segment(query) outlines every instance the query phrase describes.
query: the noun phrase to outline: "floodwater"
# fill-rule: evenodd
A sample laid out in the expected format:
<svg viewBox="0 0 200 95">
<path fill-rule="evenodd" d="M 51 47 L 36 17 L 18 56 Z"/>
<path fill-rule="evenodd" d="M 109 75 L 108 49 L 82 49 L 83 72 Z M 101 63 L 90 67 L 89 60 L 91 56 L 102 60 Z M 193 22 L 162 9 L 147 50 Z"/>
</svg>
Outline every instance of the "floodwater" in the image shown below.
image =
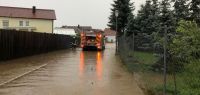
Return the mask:
<svg viewBox="0 0 200 95">
<path fill-rule="evenodd" d="M 113 44 L 108 44 L 105 51 L 101 52 L 93 51 L 82 51 L 78 49 L 75 51 L 65 50 L 53 52 L 46 54 L 39 55 L 8 61 L 0 63 L 0 95 L 143 95 L 142 90 L 138 86 L 136 82 L 133 77 L 133 75 L 129 74 L 120 62 L 119 58 L 115 56 L 115 49 Z"/>
</svg>

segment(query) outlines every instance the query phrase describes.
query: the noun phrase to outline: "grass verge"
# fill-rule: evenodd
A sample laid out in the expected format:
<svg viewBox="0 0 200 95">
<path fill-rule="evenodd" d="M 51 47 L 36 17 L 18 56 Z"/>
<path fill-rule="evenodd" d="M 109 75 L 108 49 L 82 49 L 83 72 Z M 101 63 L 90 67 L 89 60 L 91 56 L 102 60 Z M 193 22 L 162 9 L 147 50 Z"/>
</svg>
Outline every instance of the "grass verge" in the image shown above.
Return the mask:
<svg viewBox="0 0 200 95">
<path fill-rule="evenodd" d="M 158 61 L 158 58 L 153 55 L 155 54 L 151 52 L 147 52 L 135 51 L 136 52 L 132 52 L 127 55 L 126 54 L 122 55 L 121 56 L 122 60 L 124 61 L 125 65 L 129 72 L 134 73 L 136 80 L 138 83 L 140 87 L 145 93 L 145 94 L 150 95 L 160 95 L 162 91 L 163 79 L 162 73 L 157 72 L 153 72 L 152 69 L 152 65 Z M 134 60 L 129 60 L 132 59 Z"/>
<path fill-rule="evenodd" d="M 155 72 L 153 66 L 158 60 L 158 58 L 154 56 L 154 54 L 150 52 L 146 52 L 134 51 L 136 52 L 122 53 L 121 52 L 120 56 L 125 65 L 125 66 L 128 70 L 130 72 L 134 74 L 134 77 L 137 82 L 142 90 L 144 91 L 146 95 L 162 95 L 163 91 L 163 72 Z M 166 88 L 167 95 L 200 95 L 200 78 L 199 80 L 200 74 L 199 75 L 200 69 L 200 60 L 196 60 L 198 59 L 194 60 L 191 60 L 190 63 L 181 63 L 186 65 L 184 65 L 184 67 L 180 68 L 183 70 L 178 70 L 181 72 L 176 72 L 176 76 L 177 94 L 175 94 L 175 90 L 174 77 L 172 73 L 168 73 L 167 76 L 167 90 Z"/>
</svg>

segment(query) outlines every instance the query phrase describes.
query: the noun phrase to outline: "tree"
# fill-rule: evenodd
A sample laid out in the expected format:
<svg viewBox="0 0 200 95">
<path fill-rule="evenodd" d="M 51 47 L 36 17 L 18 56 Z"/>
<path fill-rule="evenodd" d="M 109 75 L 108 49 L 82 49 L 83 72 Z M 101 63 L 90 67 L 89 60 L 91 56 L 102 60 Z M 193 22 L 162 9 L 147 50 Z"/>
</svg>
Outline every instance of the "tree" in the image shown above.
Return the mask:
<svg viewBox="0 0 200 95">
<path fill-rule="evenodd" d="M 136 17 L 137 21 L 138 25 L 137 25 L 139 30 L 138 31 L 142 33 L 146 33 L 151 34 L 151 30 L 150 29 L 151 25 L 151 21 L 150 17 L 151 13 L 151 1 L 149 0 L 147 0 L 145 4 L 146 5 L 141 5 L 141 8 L 138 12 L 137 19 Z"/>
<path fill-rule="evenodd" d="M 175 18 L 173 15 L 173 13 L 171 9 L 169 8 L 171 8 L 170 1 L 168 0 L 162 0 L 160 7 L 161 7 L 161 14 L 160 18 L 161 24 L 161 28 L 164 28 L 165 24 L 167 27 L 168 33 L 175 33 L 175 21 L 176 23 Z M 160 31 L 161 34 L 164 34 L 164 31 Z"/>
<path fill-rule="evenodd" d="M 192 0 L 189 5 L 190 5 L 191 16 L 190 16 L 192 20 L 196 21 L 198 25 L 199 24 L 200 26 L 200 1 L 198 0 Z"/>
<path fill-rule="evenodd" d="M 177 56 L 181 57 L 181 59 L 183 59 L 187 61 L 187 60 L 191 60 L 197 58 L 199 58 L 200 56 L 200 29 L 197 25 L 196 23 L 188 21 L 183 21 L 183 20 L 179 22 L 179 27 L 177 29 L 177 34 L 173 39 L 172 43 L 170 45 L 170 53 L 176 57 Z"/>
<path fill-rule="evenodd" d="M 176 18 L 176 22 L 178 23 L 181 19 L 187 19 L 189 15 L 189 8 L 188 3 L 187 5 L 188 0 L 175 0 L 174 3 L 174 12 L 175 10 L 174 14 Z"/>
<path fill-rule="evenodd" d="M 170 38 L 173 38 L 176 33 L 175 28 L 176 28 L 175 23 L 176 25 L 175 17 L 173 15 L 173 11 L 171 9 L 170 1 L 168 0 L 162 0 L 159 7 L 160 7 L 161 11 L 160 9 L 160 21 L 159 19 L 160 23 L 158 24 L 160 24 L 159 31 L 156 33 L 155 34 L 154 38 L 156 42 L 155 41 L 155 46 L 156 54 L 157 52 L 160 56 L 159 57 L 159 61 L 153 66 L 156 67 L 160 67 L 160 70 L 162 67 L 163 69 L 162 64 L 164 60 L 164 42 L 167 41 L 167 43 L 169 43 L 173 40 Z M 169 63 L 167 68 L 171 68 L 172 67 L 168 67 L 172 65 L 170 63 L 171 59 L 171 55 L 168 50 L 167 48 L 166 55 L 167 59 L 167 63 Z M 167 33 L 166 35 L 167 39 L 165 40 L 165 31 L 166 29 Z M 171 73 L 171 70 L 167 70 L 170 71 Z"/>
<path fill-rule="evenodd" d="M 160 12 L 159 7 L 158 0 L 152 0 L 152 4 L 151 7 L 152 5 L 151 10 L 151 17 L 150 15 L 151 19 L 151 23 L 150 21 L 151 25 L 152 29 L 151 29 L 153 34 L 153 32 L 158 32 L 159 31 L 160 23 L 160 19 L 159 21 L 160 16 Z"/>
<path fill-rule="evenodd" d="M 199 75 L 200 69 L 200 44 L 200 29 L 196 23 L 197 22 L 186 21 L 182 20 L 177 24 L 179 24 L 176 31 L 177 31 L 177 33 L 173 40 L 170 44 L 169 49 L 170 53 L 172 54 L 173 60 L 177 66 L 176 67 L 177 69 L 175 70 L 179 70 L 180 78 L 181 80 L 177 81 L 182 85 L 179 85 L 180 95 L 198 95 L 200 92 L 200 78 L 199 80 L 200 74 Z M 183 83 L 184 81 L 184 85 Z"/>
<path fill-rule="evenodd" d="M 158 32 L 159 30 L 159 24 L 160 26 L 159 17 L 160 10 L 159 9 L 158 0 L 146 0 L 146 1 L 145 5 L 141 5 L 141 8 L 138 12 L 138 14 L 136 18 L 135 19 L 135 24 L 137 24 L 135 28 L 136 28 L 138 32 L 143 33 L 148 33 L 146 34 L 150 35 L 154 32 Z"/>
<path fill-rule="evenodd" d="M 128 20 L 128 21 L 125 32 L 126 34 L 124 35 L 128 36 L 132 35 L 135 31 L 136 27 L 135 29 L 135 22 L 134 15 L 129 15 Z"/>
<path fill-rule="evenodd" d="M 133 3 L 130 2 L 130 0 L 118 0 L 113 2 L 115 3 L 111 5 L 114 7 L 111 9 L 111 14 L 109 18 L 109 22 L 108 25 L 111 29 L 115 30 L 116 28 L 116 20 L 115 11 L 117 10 L 119 13 L 119 15 L 117 19 L 118 19 L 118 24 L 117 22 L 118 26 L 117 24 L 118 28 L 118 36 L 124 35 L 123 34 L 123 32 L 125 28 L 128 23 L 128 19 L 129 15 L 132 15 L 132 11 L 134 10 Z"/>
</svg>

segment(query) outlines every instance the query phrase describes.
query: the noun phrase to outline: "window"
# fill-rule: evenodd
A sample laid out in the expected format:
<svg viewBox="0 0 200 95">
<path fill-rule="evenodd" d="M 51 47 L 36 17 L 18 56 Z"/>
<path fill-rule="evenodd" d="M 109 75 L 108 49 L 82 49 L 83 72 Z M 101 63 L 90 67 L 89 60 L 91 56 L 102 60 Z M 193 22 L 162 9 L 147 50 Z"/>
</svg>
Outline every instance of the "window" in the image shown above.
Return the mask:
<svg viewBox="0 0 200 95">
<path fill-rule="evenodd" d="M 19 21 L 19 26 L 23 26 L 23 21 Z"/>
<path fill-rule="evenodd" d="M 7 20 L 3 20 L 3 24 L 2 22 L 3 26 L 4 27 L 9 27 L 9 21 Z"/>
<path fill-rule="evenodd" d="M 29 26 L 29 21 L 26 21 L 26 26 Z"/>
</svg>

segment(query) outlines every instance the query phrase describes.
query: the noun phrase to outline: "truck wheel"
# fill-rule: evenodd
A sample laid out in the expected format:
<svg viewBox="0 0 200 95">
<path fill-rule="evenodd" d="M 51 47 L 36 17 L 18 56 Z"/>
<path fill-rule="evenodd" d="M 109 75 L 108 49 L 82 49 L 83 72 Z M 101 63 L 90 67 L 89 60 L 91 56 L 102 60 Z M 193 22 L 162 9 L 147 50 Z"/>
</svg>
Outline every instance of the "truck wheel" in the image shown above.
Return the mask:
<svg viewBox="0 0 200 95">
<path fill-rule="evenodd" d="M 82 48 L 82 51 L 86 51 L 86 48 Z"/>
</svg>

